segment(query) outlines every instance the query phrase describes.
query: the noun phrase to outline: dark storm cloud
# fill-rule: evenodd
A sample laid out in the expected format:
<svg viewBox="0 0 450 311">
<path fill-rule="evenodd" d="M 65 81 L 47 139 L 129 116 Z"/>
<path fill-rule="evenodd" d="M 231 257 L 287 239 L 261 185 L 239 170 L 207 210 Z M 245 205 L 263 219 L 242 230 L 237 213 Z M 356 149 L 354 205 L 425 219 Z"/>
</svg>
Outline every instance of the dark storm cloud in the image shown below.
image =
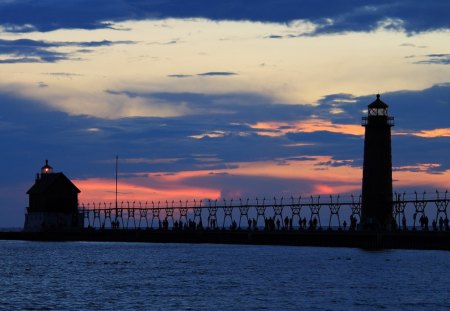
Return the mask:
<svg viewBox="0 0 450 311">
<path fill-rule="evenodd" d="M 0 56 L 7 57 L 7 58 L 0 59 L 0 63 L 8 64 L 9 63 L 39 63 L 43 62 L 54 63 L 62 60 L 73 59 L 73 53 L 64 53 L 55 51 L 54 48 L 71 46 L 90 47 L 110 46 L 116 44 L 131 44 L 134 42 L 128 41 L 114 41 L 116 42 L 105 40 L 101 41 L 79 42 L 60 42 L 40 41 L 28 39 L 8 40 L 0 39 Z"/>
<path fill-rule="evenodd" d="M 285 23 L 301 19 L 313 22 L 320 26 L 316 33 L 332 33 L 350 31 L 370 31 L 380 26 L 391 29 L 405 28 L 409 33 L 440 29 L 450 29 L 450 20 L 448 16 L 450 5 L 449 1 L 435 0 L 424 1 L 416 0 L 370 0 L 366 1 L 340 0 L 331 1 L 327 0 L 249 0 L 245 1 L 237 0 L 228 0 L 218 1 L 213 4 L 206 0 L 187 1 L 181 0 L 150 1 L 140 0 L 79 0 L 69 1 L 49 0 L 45 1 L 23 0 L 0 2 L 0 22 L 7 31 L 15 32 L 40 31 L 49 31 L 62 28 L 79 28 L 86 29 L 109 28 L 113 27 L 110 22 L 129 20 L 156 19 L 161 18 L 190 18 L 194 17 L 207 18 L 214 20 L 243 20 Z"/>
</svg>

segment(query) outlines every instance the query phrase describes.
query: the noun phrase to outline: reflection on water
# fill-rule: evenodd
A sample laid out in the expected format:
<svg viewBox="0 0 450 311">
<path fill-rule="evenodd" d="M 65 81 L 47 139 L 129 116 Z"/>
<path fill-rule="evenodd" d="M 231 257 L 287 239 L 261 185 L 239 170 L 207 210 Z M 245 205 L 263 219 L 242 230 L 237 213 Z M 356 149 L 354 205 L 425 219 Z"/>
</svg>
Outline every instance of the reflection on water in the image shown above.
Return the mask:
<svg viewBox="0 0 450 311">
<path fill-rule="evenodd" d="M 450 253 L 437 251 L 416 251 L 402 250 L 371 252 L 356 249 L 334 248 L 218 245 L 112 243 L 67 242 L 63 243 L 0 241 L 0 255 L 2 266 L 0 273 L 0 309 L 13 310 L 200 310 L 244 309 L 249 310 L 376 310 L 380 309 L 397 310 L 450 310 Z"/>
</svg>

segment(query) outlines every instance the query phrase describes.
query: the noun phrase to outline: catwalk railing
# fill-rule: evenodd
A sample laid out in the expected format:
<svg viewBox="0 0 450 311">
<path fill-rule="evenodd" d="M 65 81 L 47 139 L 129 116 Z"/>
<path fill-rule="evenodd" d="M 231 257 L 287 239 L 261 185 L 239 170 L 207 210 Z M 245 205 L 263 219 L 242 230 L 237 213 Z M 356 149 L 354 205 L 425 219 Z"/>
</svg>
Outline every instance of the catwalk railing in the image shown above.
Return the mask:
<svg viewBox="0 0 450 311">
<path fill-rule="evenodd" d="M 327 196 L 319 196 L 264 199 L 237 199 L 178 201 L 145 201 L 124 201 L 116 203 L 98 202 L 80 204 L 79 211 L 83 214 L 84 226 L 101 229 L 159 229 L 170 230 L 193 229 L 241 229 L 300 230 L 307 229 L 356 230 L 361 216 L 361 196 L 348 196 L 331 195 Z M 449 204 L 448 191 L 436 193 L 395 193 L 393 200 L 393 218 L 398 229 L 449 230 L 448 206 Z"/>
</svg>

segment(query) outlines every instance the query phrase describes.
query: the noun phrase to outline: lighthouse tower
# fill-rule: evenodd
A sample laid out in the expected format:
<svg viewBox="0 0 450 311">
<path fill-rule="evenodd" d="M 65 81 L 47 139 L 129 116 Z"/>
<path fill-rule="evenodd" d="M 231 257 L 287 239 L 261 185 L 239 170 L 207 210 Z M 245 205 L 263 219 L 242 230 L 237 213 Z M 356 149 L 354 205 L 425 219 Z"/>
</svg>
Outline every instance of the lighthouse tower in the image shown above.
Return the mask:
<svg viewBox="0 0 450 311">
<path fill-rule="evenodd" d="M 365 128 L 364 155 L 362 190 L 361 225 L 364 229 L 384 230 L 389 229 L 392 223 L 393 202 L 392 177 L 391 131 L 391 127 L 394 126 L 394 118 L 388 115 L 388 105 L 380 100 L 380 95 L 378 94 L 375 101 L 368 105 L 367 116 L 362 117 L 362 124 Z"/>
</svg>

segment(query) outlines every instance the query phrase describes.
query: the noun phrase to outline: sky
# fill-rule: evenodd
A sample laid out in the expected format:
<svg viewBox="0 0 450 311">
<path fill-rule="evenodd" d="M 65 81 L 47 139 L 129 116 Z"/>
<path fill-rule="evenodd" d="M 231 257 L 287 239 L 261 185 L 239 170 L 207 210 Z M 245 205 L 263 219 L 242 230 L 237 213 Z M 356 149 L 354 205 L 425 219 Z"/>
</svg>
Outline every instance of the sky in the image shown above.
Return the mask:
<svg viewBox="0 0 450 311">
<path fill-rule="evenodd" d="M 22 227 L 28 199 L 26 193 L 47 158 L 55 171 L 63 171 L 81 190 L 80 203 L 114 201 L 115 157 L 119 156 L 119 201 L 159 201 L 230 198 L 281 197 L 360 193 L 361 188 L 364 129 L 360 120 L 378 92 L 389 107 L 389 113 L 396 118 L 392 131 L 394 191 L 407 193 L 450 189 L 450 1 L 391 0 L 387 1 L 323 0 L 224 0 L 214 4 L 205 0 L 182 1 L 178 0 L 71 0 L 0 0 L 0 135 L 3 172 L 0 176 L 0 227 Z"/>
</svg>

